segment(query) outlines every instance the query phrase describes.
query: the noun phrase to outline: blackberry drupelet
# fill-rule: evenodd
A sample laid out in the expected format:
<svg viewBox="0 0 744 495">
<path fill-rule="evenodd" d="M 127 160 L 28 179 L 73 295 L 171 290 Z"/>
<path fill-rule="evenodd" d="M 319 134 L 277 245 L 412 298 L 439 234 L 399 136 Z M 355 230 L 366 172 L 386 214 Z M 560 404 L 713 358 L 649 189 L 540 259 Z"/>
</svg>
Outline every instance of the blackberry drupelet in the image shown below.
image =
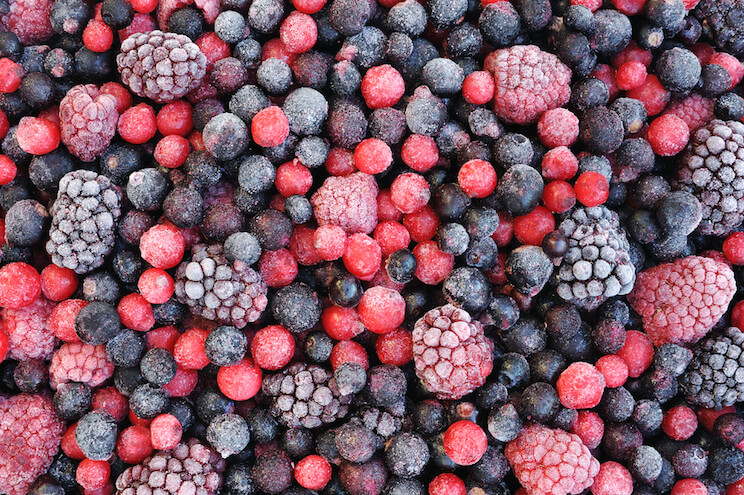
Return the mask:
<svg viewBox="0 0 744 495">
<path fill-rule="evenodd" d="M 741 19 L 744 15 L 744 0 L 702 0 L 692 12 L 701 23 L 704 33 L 715 42 L 719 49 L 727 51 L 735 55 L 744 51 L 744 24 L 741 23 Z"/>
</svg>

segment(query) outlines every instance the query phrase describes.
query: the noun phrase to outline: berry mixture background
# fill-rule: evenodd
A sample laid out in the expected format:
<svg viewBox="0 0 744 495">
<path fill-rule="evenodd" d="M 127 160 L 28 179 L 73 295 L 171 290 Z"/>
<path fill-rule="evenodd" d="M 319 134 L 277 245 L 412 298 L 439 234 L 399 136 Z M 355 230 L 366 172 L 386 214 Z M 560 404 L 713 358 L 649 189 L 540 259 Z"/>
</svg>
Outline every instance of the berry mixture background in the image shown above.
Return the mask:
<svg viewBox="0 0 744 495">
<path fill-rule="evenodd" d="M 744 88 L 744 0 L 102 0 L 0 0 L 0 495 L 744 495 Z"/>
</svg>

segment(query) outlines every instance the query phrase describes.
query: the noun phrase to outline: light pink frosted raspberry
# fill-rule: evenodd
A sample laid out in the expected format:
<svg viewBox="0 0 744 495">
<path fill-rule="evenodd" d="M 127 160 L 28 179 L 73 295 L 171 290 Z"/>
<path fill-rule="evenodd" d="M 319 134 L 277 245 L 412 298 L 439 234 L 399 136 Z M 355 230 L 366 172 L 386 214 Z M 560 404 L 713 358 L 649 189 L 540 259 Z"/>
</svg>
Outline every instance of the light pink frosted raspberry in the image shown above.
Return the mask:
<svg viewBox="0 0 744 495">
<path fill-rule="evenodd" d="M 159 26 L 162 31 L 168 31 L 168 21 L 170 17 L 175 11 L 192 4 L 201 10 L 207 23 L 213 24 L 220 12 L 220 4 L 219 0 L 162 0 L 159 4 L 157 12 L 157 21 Z"/>
<path fill-rule="evenodd" d="M 48 318 L 56 304 L 48 300 L 43 296 L 39 296 L 36 300 L 26 307 L 19 309 L 13 309 L 3 308 L 0 312 L 0 330 L 7 335 L 10 346 L 9 358 L 21 361 L 32 359 L 38 359 L 47 360 L 51 358 L 56 341 L 54 333 L 47 325 Z"/>
<path fill-rule="evenodd" d="M 534 424 L 523 429 L 515 440 L 508 443 L 505 449 L 505 454 L 516 476 L 529 495 L 556 495 L 579 494 L 591 486 L 600 468 L 599 462 L 582 442 L 579 436 L 559 429 L 553 429 Z"/>
<path fill-rule="evenodd" d="M 83 342 L 64 343 L 53 356 L 49 370 L 51 386 L 55 389 L 59 384 L 71 381 L 84 383 L 92 388 L 101 384 L 113 375 L 114 365 L 107 355 L 105 345 L 94 346 Z"/>
<path fill-rule="evenodd" d="M 483 68 L 494 74 L 495 90 L 493 109 L 497 116 L 508 123 L 527 124 L 535 122 L 546 111 L 563 106 L 570 100 L 570 92 L 571 70 L 554 55 L 540 50 L 536 45 L 518 45 L 511 47 L 497 50 L 487 55 Z"/>
<path fill-rule="evenodd" d="M 116 100 L 114 96 L 101 93 L 95 84 L 73 86 L 60 103 L 60 124 L 61 140 L 68 148 L 70 152 L 82 160 L 88 162 L 92 161 L 102 154 L 108 146 L 116 131 L 116 126 L 119 116 L 116 110 Z"/>
<path fill-rule="evenodd" d="M 657 347 L 668 342 L 683 344 L 694 342 L 706 335 L 724 313 L 736 292 L 736 285 L 733 272 L 727 264 L 707 257 L 689 256 L 670 263 L 661 264 L 643 271 L 637 277 L 634 289 L 627 297 L 632 307 L 643 319 L 644 330 Z"/>
<path fill-rule="evenodd" d="M 493 342 L 485 336 L 482 325 L 477 321 L 473 320 L 468 312 L 453 305 L 448 304 L 429 311 L 415 323 L 412 333 L 414 362 L 416 375 L 422 380 L 426 389 L 442 400 L 456 400 L 471 392 L 483 384 L 493 368 Z"/>
<path fill-rule="evenodd" d="M 342 226 L 349 234 L 356 233 L 371 233 L 377 224 L 377 198 L 378 187 L 373 176 L 359 172 L 345 177 L 329 177 L 312 197 L 311 202 L 313 206 L 316 219 L 320 226 L 328 224 Z"/>
<path fill-rule="evenodd" d="M 9 0 L 9 12 L 5 16 L 0 16 L 0 30 L 7 30 L 16 34 L 21 42 L 25 45 L 32 45 L 40 43 L 51 37 L 54 33 L 51 23 L 51 9 L 53 4 L 53 0 Z"/>
<path fill-rule="evenodd" d="M 662 115 L 669 114 L 675 115 L 681 118 L 688 126 L 691 133 L 696 131 L 715 118 L 713 110 L 715 99 L 707 98 L 697 93 L 692 93 L 683 99 L 675 100 L 669 104 Z"/>
</svg>

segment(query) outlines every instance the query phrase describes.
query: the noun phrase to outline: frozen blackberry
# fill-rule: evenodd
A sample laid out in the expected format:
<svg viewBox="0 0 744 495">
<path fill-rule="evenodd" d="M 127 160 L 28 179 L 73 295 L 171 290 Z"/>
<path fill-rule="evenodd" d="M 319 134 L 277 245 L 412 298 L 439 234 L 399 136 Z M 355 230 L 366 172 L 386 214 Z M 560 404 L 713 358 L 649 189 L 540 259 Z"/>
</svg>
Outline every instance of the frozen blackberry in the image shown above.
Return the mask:
<svg viewBox="0 0 744 495">
<path fill-rule="evenodd" d="M 76 420 L 83 416 L 90 408 L 92 395 L 90 388 L 84 384 L 75 382 L 70 382 L 59 384 L 55 393 L 53 401 L 55 411 L 60 418 L 72 421 Z"/>
<path fill-rule="evenodd" d="M 142 210 L 154 210 L 160 208 L 165 197 L 169 190 L 169 185 L 167 180 L 157 169 L 151 168 L 146 168 L 132 173 L 129 178 L 126 190 L 127 198 L 131 201 L 135 208 Z"/>
<path fill-rule="evenodd" d="M 96 410 L 85 415 L 77 422 L 74 431 L 75 441 L 83 453 L 88 459 L 98 461 L 107 460 L 113 454 L 116 444 L 118 430 L 116 421 L 109 413 L 102 410 Z"/>
<path fill-rule="evenodd" d="M 739 20 L 744 13 L 744 3 L 739 0 L 702 0 L 692 12 L 701 22 L 704 34 L 714 41 L 718 48 L 736 55 L 744 51 L 744 33 L 742 24 Z M 655 3 L 662 3 L 658 0 L 655 0 Z"/>
<path fill-rule="evenodd" d="M 244 333 L 236 328 L 231 326 L 220 326 L 211 331 L 204 343 L 204 348 L 207 358 L 214 364 L 218 366 L 230 366 L 238 363 L 243 357 L 247 349 L 247 339 Z"/>
<path fill-rule="evenodd" d="M 244 262 L 239 260 L 230 263 L 224 254 L 222 245 L 216 244 L 211 245 L 199 244 L 192 248 L 191 261 L 181 263 L 176 272 L 175 294 L 180 302 L 189 306 L 192 313 L 220 323 L 233 325 L 242 328 L 248 323 L 255 321 L 260 317 L 268 302 L 266 294 L 267 288 L 261 277 Z"/>
<path fill-rule="evenodd" d="M 199 86 L 206 72 L 207 59 L 199 48 L 186 36 L 174 33 L 165 33 L 157 30 L 152 32 L 132 34 L 122 43 L 119 55 L 117 55 L 117 64 L 123 82 L 137 95 L 149 98 L 159 103 L 163 103 L 177 99 Z"/>
<path fill-rule="evenodd" d="M 145 344 L 136 331 L 125 329 L 107 342 L 106 347 L 107 355 L 112 362 L 117 366 L 124 367 L 131 367 L 138 364 L 142 355 L 145 350 Z"/>
<path fill-rule="evenodd" d="M 446 300 L 450 303 L 460 307 L 471 314 L 477 315 L 483 312 L 489 304 L 491 296 L 489 285 L 485 277 L 481 271 L 475 268 L 465 267 L 458 267 L 451 272 L 444 281 L 442 285 L 442 292 Z"/>
<path fill-rule="evenodd" d="M 120 289 L 119 285 L 114 275 L 107 271 L 101 271 L 96 273 L 86 276 L 82 284 L 83 297 L 87 302 L 95 301 L 99 301 L 107 303 L 113 306 L 118 303 L 121 298 Z"/>
<path fill-rule="evenodd" d="M 714 106 L 714 113 L 716 118 L 724 121 L 731 120 L 740 121 L 744 116 L 744 98 L 734 93 L 725 93 L 716 99 Z"/>
<path fill-rule="evenodd" d="M 202 221 L 204 213 L 203 208 L 203 199 L 198 190 L 185 187 L 174 187 L 165 198 L 162 204 L 165 216 L 168 220 L 178 227 L 183 228 L 190 228 L 196 226 Z"/>
<path fill-rule="evenodd" d="M 302 283 L 293 283 L 279 290 L 274 296 L 271 302 L 271 310 L 273 315 L 281 325 L 288 329 L 290 332 L 297 333 L 310 329 L 320 320 L 321 306 L 319 298 L 316 292 L 308 286 Z"/>
<path fill-rule="evenodd" d="M 51 209 L 52 223 L 46 248 L 54 263 L 60 266 L 72 269 L 79 274 L 83 274 L 102 265 L 105 257 L 111 252 L 114 242 L 114 229 L 120 214 L 121 190 L 108 179 L 93 172 L 82 170 L 67 173 L 60 182 L 58 196 Z"/>
<path fill-rule="evenodd" d="M 290 131 L 297 136 L 314 135 L 320 134 L 327 117 L 329 105 L 323 94 L 316 90 L 306 87 L 302 87 L 294 90 L 290 93 L 284 101 L 283 109 L 289 122 Z"/>
<path fill-rule="evenodd" d="M 701 66 L 697 56 L 689 50 L 682 48 L 677 47 L 664 51 L 658 58 L 656 64 L 656 72 L 662 85 L 668 90 L 674 92 L 686 92 L 697 86 L 701 73 Z"/>
<path fill-rule="evenodd" d="M 693 358 L 684 374 L 680 378 L 680 383 L 690 403 L 710 408 L 719 408 L 728 406 L 740 401 L 744 398 L 744 387 L 742 383 L 744 375 L 744 355 L 741 351 L 744 344 L 744 332 L 734 327 L 729 327 L 721 336 L 705 338 L 696 347 Z"/>
<path fill-rule="evenodd" d="M 282 60 L 272 57 L 262 62 L 258 68 L 256 74 L 258 84 L 271 95 L 285 95 L 292 83 L 292 71 L 288 64 Z"/>
<path fill-rule="evenodd" d="M 139 364 L 141 374 L 145 380 L 155 385 L 164 385 L 168 383 L 175 377 L 177 369 L 177 365 L 173 356 L 167 349 L 159 348 L 153 348 L 145 353 Z"/>
<path fill-rule="evenodd" d="M 558 273 L 558 283 L 557 292 L 560 297 L 585 309 L 591 310 L 597 307 L 609 297 L 626 294 L 632 289 L 635 278 L 635 270 L 630 259 L 628 241 L 620 226 L 618 217 L 614 212 L 603 206 L 588 208 L 578 208 L 560 224 L 559 228 L 569 239 L 569 249 L 562 261 Z"/>
<path fill-rule="evenodd" d="M 93 345 L 100 345 L 106 343 L 118 334 L 121 329 L 121 322 L 116 308 L 110 304 L 98 301 L 94 301 L 81 309 L 75 318 L 75 330 L 77 334 L 83 342 Z"/>
<path fill-rule="evenodd" d="M 135 414 L 138 418 L 147 419 L 153 419 L 158 415 L 166 411 L 169 405 L 169 397 L 166 391 L 160 387 L 149 383 L 145 383 L 137 386 L 134 390 L 129 398 L 129 405 L 131 412 Z"/>
<path fill-rule="evenodd" d="M 352 395 L 342 396 L 335 384 L 332 373 L 320 366 L 311 364 L 296 363 L 291 365 L 281 373 L 266 376 L 263 381 L 262 390 L 265 395 L 271 398 L 271 404 L 270 411 L 281 423 L 288 427 L 295 427 L 316 428 L 325 423 L 329 423 L 346 416 Z"/>
<path fill-rule="evenodd" d="M 245 420 L 240 416 L 236 414 L 223 414 L 215 418 L 209 423 L 206 433 L 206 439 L 215 450 L 224 458 L 237 454 L 247 447 L 250 440 L 250 432 Z"/>
<path fill-rule="evenodd" d="M 534 246 L 520 246 L 512 251 L 508 256 L 506 260 L 504 270 L 507 279 L 519 293 L 523 294 L 530 297 L 537 295 L 547 283 L 553 272 L 553 264 L 550 259 L 540 247 Z"/>
</svg>

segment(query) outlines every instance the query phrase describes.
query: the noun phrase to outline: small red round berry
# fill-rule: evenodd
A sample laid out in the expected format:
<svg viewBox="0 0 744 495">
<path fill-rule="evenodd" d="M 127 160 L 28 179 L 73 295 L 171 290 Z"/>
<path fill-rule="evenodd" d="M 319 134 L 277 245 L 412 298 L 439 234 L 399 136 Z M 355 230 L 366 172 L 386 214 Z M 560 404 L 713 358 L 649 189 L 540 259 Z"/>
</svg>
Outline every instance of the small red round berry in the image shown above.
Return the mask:
<svg viewBox="0 0 744 495">
<path fill-rule="evenodd" d="M 206 355 L 204 348 L 205 341 L 210 332 L 209 331 L 196 328 L 192 328 L 185 331 L 177 340 L 174 347 L 174 357 L 178 365 L 187 369 L 201 369 L 208 365 L 210 362 Z"/>
<path fill-rule="evenodd" d="M 594 70 L 590 74 L 590 76 L 600 79 L 609 88 L 609 101 L 613 100 L 619 95 L 620 91 L 616 84 L 615 76 L 616 72 L 615 68 L 607 64 L 597 64 Z"/>
<path fill-rule="evenodd" d="M 7 134 L 9 130 L 10 126 L 7 116 L 4 112 L 5 111 L 0 110 L 0 139 L 4 139 Z"/>
<path fill-rule="evenodd" d="M 154 11 L 158 4 L 158 0 L 130 0 L 130 2 L 135 11 L 139 13 L 146 14 Z"/>
<path fill-rule="evenodd" d="M 697 411 L 698 421 L 707 431 L 712 431 L 715 421 L 724 414 L 737 412 L 734 406 L 727 406 L 718 410 L 700 407 Z"/>
<path fill-rule="evenodd" d="M 727 485 L 725 491 L 725 495 L 744 495 L 744 477 L 738 481 L 731 484 Z M 707 495 L 707 487 L 705 493 L 700 490 L 696 493 L 690 495 Z M 686 492 L 684 495 L 688 495 Z M 674 495 L 680 495 L 679 493 Z"/>
<path fill-rule="evenodd" d="M 404 213 L 413 213 L 420 210 L 428 203 L 431 196 L 430 186 L 426 179 L 421 175 L 416 173 L 404 173 L 397 176 L 393 181 L 390 188 L 391 200 L 400 211 Z"/>
<path fill-rule="evenodd" d="M 576 181 L 574 187 L 575 194 L 578 201 L 585 206 L 589 207 L 598 206 L 604 203 L 609 198 L 609 183 L 606 177 L 598 172 L 588 171 L 581 174 Z"/>
<path fill-rule="evenodd" d="M 604 376 L 591 364 L 584 362 L 574 362 L 561 373 L 556 383 L 556 387 L 561 404 L 565 407 L 573 409 L 589 409 L 597 406 L 601 399 L 605 386 Z"/>
<path fill-rule="evenodd" d="M 88 23 L 83 32 L 82 38 L 85 46 L 91 51 L 97 53 L 102 53 L 107 51 L 112 45 L 114 38 L 114 32 L 105 22 L 93 19 L 88 22 Z"/>
<path fill-rule="evenodd" d="M 465 483 L 457 475 L 450 473 L 442 473 L 433 478 L 428 487 L 428 495 L 467 495 L 468 493 Z"/>
<path fill-rule="evenodd" d="M 463 98 L 469 103 L 476 105 L 482 105 L 487 103 L 493 98 L 495 90 L 495 82 L 492 74 L 486 71 L 474 71 L 467 76 L 463 81 L 462 90 Z"/>
<path fill-rule="evenodd" d="M 488 443 L 487 437 L 482 428 L 472 421 L 466 420 L 461 420 L 454 423 L 444 432 L 443 443 L 444 450 L 448 457 L 457 464 L 462 466 L 466 466 L 474 464 L 479 461 L 487 449 Z"/>
<path fill-rule="evenodd" d="M 323 259 L 314 247 L 314 229 L 303 225 L 297 225 L 294 229 L 290 238 L 289 251 L 299 264 L 307 266 L 314 265 L 321 263 Z"/>
<path fill-rule="evenodd" d="M 496 230 L 492 235 L 492 237 L 499 247 L 503 247 L 510 243 L 513 237 L 513 218 L 507 211 L 499 211 L 499 224 Z"/>
<path fill-rule="evenodd" d="M 673 440 L 680 441 L 686 440 L 692 436 L 696 430 L 698 425 L 698 421 L 697 416 L 693 410 L 689 407 L 680 405 L 672 408 L 665 412 L 662 422 L 662 429 L 667 436 Z"/>
<path fill-rule="evenodd" d="M 314 19 L 308 14 L 297 11 L 293 11 L 285 18 L 280 27 L 280 38 L 289 53 L 299 54 L 309 51 L 316 43 L 318 35 L 318 30 Z"/>
<path fill-rule="evenodd" d="M 734 307 L 732 311 L 731 318 L 731 322 L 732 326 L 739 328 L 744 328 L 744 301 L 739 301 Z"/>
<path fill-rule="evenodd" d="M 286 329 L 279 325 L 271 325 L 258 330 L 250 344 L 251 354 L 256 365 L 263 369 L 272 371 L 280 369 L 287 365 L 293 357 L 295 350 L 295 341 L 291 333 Z"/>
<path fill-rule="evenodd" d="M 167 350 L 171 353 L 174 353 L 176 345 L 182 335 L 176 327 L 172 325 L 165 326 L 153 329 L 146 333 L 145 337 L 147 343 L 148 349 L 157 348 L 162 348 Z"/>
<path fill-rule="evenodd" d="M 190 133 L 193 128 L 193 107 L 186 101 L 182 100 L 178 100 L 164 105 L 158 113 L 156 119 L 156 123 L 158 131 L 165 136 L 174 135 L 185 137 Z"/>
<path fill-rule="evenodd" d="M 359 315 L 356 308 L 343 308 L 339 306 L 332 305 L 322 311 L 321 320 L 322 326 L 326 333 L 333 339 L 342 341 L 351 339 L 364 331 L 364 327 L 361 322 Z"/>
<path fill-rule="evenodd" d="M 426 241 L 418 244 L 413 248 L 413 253 L 417 261 L 417 266 L 414 276 L 426 285 L 436 285 L 442 282 L 451 273 L 454 266 L 454 255 L 442 252 L 438 247 L 436 241 Z"/>
<path fill-rule="evenodd" d="M 231 399 L 237 401 L 242 401 L 247 400 L 255 396 L 261 388 L 262 374 L 260 368 L 253 363 L 250 359 L 245 358 L 237 364 L 220 368 L 217 375 L 217 382 L 219 390 L 226 396 Z"/>
<path fill-rule="evenodd" d="M 709 493 L 705 485 L 697 479 L 692 478 L 688 478 L 677 481 L 672 488 L 670 495 L 708 495 Z M 729 487 L 726 487 L 726 495 L 731 495 L 729 492 Z"/>
<path fill-rule="evenodd" d="M 390 147 L 382 140 L 375 138 L 367 138 L 360 142 L 354 150 L 353 155 L 354 166 L 359 170 L 365 173 L 372 175 L 380 173 L 386 170 L 393 163 L 393 156 Z"/>
<path fill-rule="evenodd" d="M 298 462 L 294 469 L 294 476 L 300 486 L 310 490 L 320 490 L 324 488 L 330 480 L 332 475 L 332 471 L 330 463 L 322 456 L 313 454 L 305 457 Z"/>
<path fill-rule="evenodd" d="M 334 370 L 346 362 L 350 362 L 358 364 L 366 370 L 369 366 L 369 359 L 366 351 L 362 345 L 352 340 L 344 340 L 337 343 L 332 350 L 330 358 L 331 365 Z"/>
<path fill-rule="evenodd" d="M 104 487 L 110 476 L 110 465 L 108 461 L 95 461 L 88 459 L 83 459 L 78 466 L 76 472 L 76 482 L 82 487 L 87 490 L 94 490 Z"/>
<path fill-rule="evenodd" d="M 141 103 L 128 109 L 120 116 L 117 127 L 120 136 L 126 141 L 133 144 L 142 144 L 148 141 L 154 137 L 157 131 L 155 112 L 151 106 L 144 103 Z"/>
<path fill-rule="evenodd" d="M 127 328 L 138 331 L 145 332 L 151 329 L 155 323 L 155 318 L 151 304 L 141 295 L 136 293 L 131 293 L 123 297 L 120 301 L 117 308 L 122 324 Z"/>
<path fill-rule="evenodd" d="M 197 370 L 191 370 L 178 367 L 175 375 L 173 379 L 162 387 L 171 397 L 188 397 L 194 389 L 196 387 L 199 376 Z"/>
<path fill-rule="evenodd" d="M 269 287 L 276 288 L 284 287 L 290 284 L 296 277 L 298 273 L 298 266 L 297 261 L 288 249 L 283 248 L 275 251 L 265 251 L 261 256 L 259 260 L 259 272 L 262 278 Z"/>
<path fill-rule="evenodd" d="M 608 461 L 601 464 L 598 472 L 591 487 L 591 491 L 593 495 L 630 495 L 633 491 L 633 479 L 629 471 L 622 465 L 613 461 Z"/>
<path fill-rule="evenodd" d="M 185 240 L 179 229 L 170 224 L 160 224 L 152 227 L 145 232 L 141 237 L 139 246 L 142 258 L 156 268 L 168 269 L 177 266 L 182 260 L 185 250 Z"/>
<path fill-rule="evenodd" d="M 399 72 L 390 65 L 386 64 L 370 68 L 365 74 L 361 83 L 361 92 L 367 106 L 371 109 L 375 109 L 393 106 L 398 102 L 405 92 L 405 83 L 403 78 Z"/>
<path fill-rule="evenodd" d="M 0 286 L 4 289 L 0 291 L 0 307 L 12 309 L 19 309 L 28 306 L 38 298 L 41 293 L 41 279 L 39 274 L 33 266 L 22 262 L 14 262 L 6 265 L 0 269 Z"/>
<path fill-rule="evenodd" d="M 542 176 L 547 179 L 554 180 L 568 180 L 574 177 L 578 170 L 578 158 L 565 146 L 558 146 L 548 151 L 544 156 L 541 163 Z"/>
<path fill-rule="evenodd" d="M 654 346 L 650 339 L 645 333 L 635 330 L 628 330 L 626 333 L 626 338 L 624 346 L 615 354 L 623 359 L 628 367 L 628 375 L 632 378 L 636 378 L 642 374 L 650 365 L 653 359 L 654 351 Z"/>
<path fill-rule="evenodd" d="M 603 2 L 602 0 L 571 0 L 570 5 L 581 5 L 587 8 L 591 11 L 594 12 L 602 6 Z"/>
<path fill-rule="evenodd" d="M 57 304 L 49 315 L 47 323 L 48 328 L 53 332 L 56 337 L 65 342 L 79 342 L 80 339 L 75 330 L 75 319 L 80 310 L 88 304 L 86 301 L 78 299 L 66 299 Z"/>
<path fill-rule="evenodd" d="M 175 285 L 173 278 L 165 270 L 158 268 L 150 268 L 141 274 L 137 284 L 140 292 L 145 299 L 152 304 L 162 304 L 168 301 L 173 294 Z"/>
<path fill-rule="evenodd" d="M 48 264 L 42 271 L 40 275 L 41 290 L 45 297 L 53 302 L 62 301 L 72 296 L 77 289 L 78 285 L 78 278 L 76 273 L 72 270 L 68 268 L 60 267 L 54 264 Z"/>
<path fill-rule="evenodd" d="M 178 419 L 171 414 L 164 413 L 157 416 L 153 419 L 150 425 L 150 434 L 151 442 L 154 448 L 160 450 L 169 450 L 177 446 L 181 439 L 183 431 L 182 427 Z"/>
<path fill-rule="evenodd" d="M 543 203 L 547 209 L 554 213 L 563 213 L 573 208 L 576 202 L 576 196 L 573 187 L 567 182 L 560 180 L 554 180 L 545 185 L 543 190 L 542 199 Z"/>
<path fill-rule="evenodd" d="M 655 75 L 648 75 L 642 85 L 630 90 L 626 94 L 627 97 L 639 100 L 643 103 L 649 117 L 657 115 L 662 112 L 671 99 L 671 93 L 663 87 Z"/>
<path fill-rule="evenodd" d="M 85 455 L 75 439 L 74 431 L 78 422 L 75 422 L 66 430 L 62 437 L 60 446 L 65 455 L 75 460 L 81 460 L 85 458 Z M 149 444 L 149 437 L 148 442 Z"/>
<path fill-rule="evenodd" d="M 322 9 L 326 5 L 326 0 L 292 0 L 293 6 L 299 11 L 306 14 L 312 14 L 316 13 Z"/>
<path fill-rule="evenodd" d="M 513 226 L 514 234 L 519 242 L 523 244 L 539 246 L 542 242 L 544 236 L 555 229 L 555 219 L 552 212 L 542 206 L 536 206 L 531 212 L 526 215 L 515 217 Z"/>
<path fill-rule="evenodd" d="M 0 362 L 4 361 L 7 356 L 10 346 L 8 338 L 5 332 L 0 332 Z"/>
<path fill-rule="evenodd" d="M 381 189 L 377 196 L 377 213 L 379 222 L 388 221 L 400 221 L 403 219 L 403 215 L 395 206 L 392 201 L 390 191 L 389 189 Z"/>
<path fill-rule="evenodd" d="M 439 151 L 435 141 L 432 137 L 419 134 L 412 134 L 405 139 L 401 148 L 401 158 L 406 165 L 415 171 L 423 173 L 428 171 L 436 165 L 439 159 Z"/>
<path fill-rule="evenodd" d="M 564 108 L 556 108 L 544 112 L 538 121 L 537 128 L 538 138 L 543 144 L 549 148 L 554 148 L 562 146 L 572 146 L 576 141 L 579 134 L 579 120 L 577 116 L 569 110 Z"/>
<path fill-rule="evenodd" d="M 740 232 L 735 232 L 728 236 L 724 242 L 722 249 L 724 254 L 729 262 L 735 265 L 744 265 L 744 233 Z"/>
<path fill-rule="evenodd" d="M 432 239 L 435 235 L 439 225 L 439 218 L 431 207 L 428 205 L 416 212 L 404 215 L 403 220 L 403 224 L 407 229 L 411 235 L 411 239 L 415 242 L 424 242 Z"/>
<path fill-rule="evenodd" d="M 332 261 L 341 257 L 345 250 L 347 236 L 345 230 L 341 227 L 336 225 L 329 224 L 318 227 L 313 234 L 313 244 L 319 256 L 326 261 Z"/>
<path fill-rule="evenodd" d="M 0 93 L 12 93 L 16 91 L 20 85 L 25 74 L 23 67 L 10 59 L 11 58 L 0 58 Z"/>
<path fill-rule="evenodd" d="M 382 253 L 379 245 L 376 241 L 367 235 L 362 233 L 357 233 L 348 237 L 345 250 L 343 257 L 343 263 L 347 270 L 361 280 L 371 280 L 379 269 L 381 264 Z"/>
<path fill-rule="evenodd" d="M 126 397 L 119 392 L 115 387 L 107 387 L 97 390 L 93 395 L 91 403 L 91 409 L 96 410 L 101 409 L 107 412 L 118 422 L 124 421 L 129 411 L 128 401 Z"/>
<path fill-rule="evenodd" d="M 331 148 L 328 157 L 325 162 L 324 167 L 329 174 L 333 176 L 346 176 L 357 171 L 353 161 L 353 152 L 349 150 L 338 148 Z"/>
<path fill-rule="evenodd" d="M 623 359 L 615 355 L 606 355 L 597 360 L 595 365 L 598 371 L 604 376 L 606 385 L 609 388 L 614 388 L 622 386 L 626 381 L 628 377 L 628 367 Z"/>
<path fill-rule="evenodd" d="M 154 158 L 159 164 L 167 168 L 178 168 L 184 164 L 190 152 L 191 146 L 188 140 L 181 136 L 173 134 L 166 136 L 158 141 L 154 151 Z"/>
<path fill-rule="evenodd" d="M 729 74 L 731 81 L 729 89 L 732 89 L 741 82 L 744 75 L 744 66 L 737 58 L 730 54 L 725 52 L 716 52 L 710 56 L 707 62 L 709 64 L 714 64 L 719 65 L 725 69 L 726 69 Z"/>
<path fill-rule="evenodd" d="M 27 153 L 35 155 L 41 155 L 49 153 L 57 148 L 60 142 L 60 134 L 58 126 L 54 123 L 46 119 L 34 117 L 23 117 L 19 122 L 16 132 L 16 139 L 20 148 Z"/>
<path fill-rule="evenodd" d="M 207 59 L 207 73 L 210 73 L 213 67 L 216 62 L 230 56 L 231 52 L 231 46 L 227 43 L 219 38 L 216 33 L 212 31 L 208 31 L 200 36 L 195 42 Z"/>
<path fill-rule="evenodd" d="M 405 318 L 406 303 L 400 293 L 394 290 L 380 286 L 368 288 L 363 294 L 358 305 L 358 312 L 361 320 L 365 327 L 374 333 L 383 334 L 390 332 L 402 324 Z"/>
<path fill-rule="evenodd" d="M 379 336 L 378 337 L 375 344 L 375 349 L 380 362 L 400 367 L 410 362 L 413 358 L 413 354 L 412 333 L 402 328 L 398 328 L 390 332 Z"/>
<path fill-rule="evenodd" d="M 281 108 L 277 106 L 270 106 L 259 111 L 254 117 L 251 122 L 251 131 L 253 140 L 258 146 L 265 147 L 274 147 L 282 144 L 289 134 L 289 123 L 285 114 Z"/>
<path fill-rule="evenodd" d="M 5 185 L 11 182 L 15 177 L 17 173 L 17 168 L 14 162 L 10 158 L 5 155 L 0 155 L 0 185 Z"/>
<path fill-rule="evenodd" d="M 115 106 L 117 113 L 121 114 L 127 109 L 131 107 L 133 98 L 131 94 L 124 86 L 119 83 L 111 81 L 103 84 L 100 89 L 101 94 L 108 94 L 113 96 L 116 101 Z"/>
<path fill-rule="evenodd" d="M 472 198 L 485 198 L 493 192 L 497 184 L 497 175 L 495 170 L 491 164 L 485 160 L 473 159 L 464 163 L 458 172 L 458 184 L 467 195 Z"/>
<path fill-rule="evenodd" d="M 576 419 L 571 427 L 571 432 L 579 436 L 584 444 L 591 449 L 597 448 L 600 444 L 603 437 L 605 428 L 604 423 L 600 416 L 596 412 L 585 410 L 579 411 Z"/>
<path fill-rule="evenodd" d="M 646 138 L 655 153 L 661 156 L 674 156 L 684 149 L 688 142 L 690 137 L 690 132 L 689 127 L 683 119 L 673 114 L 664 114 L 655 119 L 648 127 Z"/>
<path fill-rule="evenodd" d="M 270 58 L 276 58 L 283 61 L 289 65 L 292 66 L 295 60 L 296 55 L 289 52 L 280 38 L 272 38 L 264 43 L 262 50 L 262 60 L 264 61 Z"/>
<path fill-rule="evenodd" d="M 122 461 L 131 464 L 138 464 L 151 455 L 154 449 L 151 443 L 150 432 L 148 428 L 141 426 L 130 426 L 122 431 L 117 441 L 116 448 L 117 454 Z"/>
<path fill-rule="evenodd" d="M 383 221 L 378 224 L 373 233 L 373 238 L 377 241 L 380 246 L 383 257 L 386 257 L 398 250 L 407 248 L 410 243 L 411 237 L 407 229 L 401 223 L 394 221 Z"/>
<path fill-rule="evenodd" d="M 310 170 L 299 162 L 299 160 L 294 160 L 280 165 L 277 169 L 276 174 L 275 185 L 280 194 L 285 198 L 294 195 L 304 195 L 309 191 L 312 186 L 313 180 Z"/>
<path fill-rule="evenodd" d="M 613 56 L 611 60 L 612 66 L 617 69 L 629 61 L 637 61 L 642 63 L 645 67 L 649 67 L 653 61 L 653 54 L 651 51 L 643 49 L 639 46 L 635 40 L 631 40 L 625 48 Z"/>
<path fill-rule="evenodd" d="M 631 60 L 622 64 L 617 70 L 616 79 L 618 87 L 622 90 L 629 90 L 640 87 L 645 82 L 647 75 L 647 67 L 640 61 Z"/>
</svg>

